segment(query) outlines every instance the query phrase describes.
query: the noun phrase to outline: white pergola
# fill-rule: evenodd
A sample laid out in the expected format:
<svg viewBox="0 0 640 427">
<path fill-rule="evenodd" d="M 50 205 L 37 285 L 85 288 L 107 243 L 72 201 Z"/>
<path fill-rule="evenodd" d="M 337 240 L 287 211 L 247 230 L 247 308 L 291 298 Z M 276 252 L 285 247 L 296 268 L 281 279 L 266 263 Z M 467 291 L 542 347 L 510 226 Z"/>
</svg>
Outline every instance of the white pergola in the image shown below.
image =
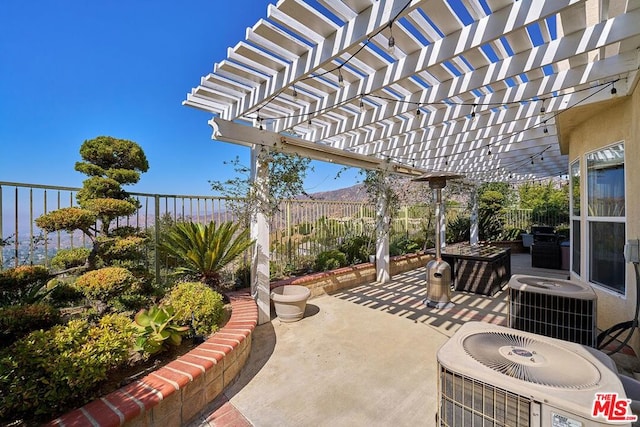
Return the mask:
<svg viewBox="0 0 640 427">
<path fill-rule="evenodd" d="M 267 9 L 266 17 L 246 31 L 246 39 L 237 43 L 188 96 L 183 104 L 213 113 L 214 139 L 247 145 L 256 148 L 268 147 L 343 164 L 409 175 L 438 171 L 462 175 L 474 182 L 500 181 L 517 182 L 567 175 L 568 159 L 560 150 L 555 118 L 565 111 L 625 94 L 633 87 L 640 64 L 640 0 L 282 0 Z"/>
</svg>

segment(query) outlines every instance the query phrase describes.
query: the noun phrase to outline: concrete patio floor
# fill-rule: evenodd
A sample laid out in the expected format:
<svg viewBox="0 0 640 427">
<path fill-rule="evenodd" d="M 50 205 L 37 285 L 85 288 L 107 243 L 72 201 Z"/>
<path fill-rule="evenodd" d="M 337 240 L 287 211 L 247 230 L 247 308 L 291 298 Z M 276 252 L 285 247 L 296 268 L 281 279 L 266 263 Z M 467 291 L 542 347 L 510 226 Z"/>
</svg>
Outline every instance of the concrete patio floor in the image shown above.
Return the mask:
<svg viewBox="0 0 640 427">
<path fill-rule="evenodd" d="M 294 323 L 283 323 L 276 319 L 255 329 L 250 356 L 240 376 L 190 427 L 235 426 L 434 426 L 437 403 L 437 350 L 464 323 L 472 319 L 505 325 L 508 305 L 507 294 L 504 290 L 492 297 L 453 292 L 454 307 L 449 309 L 428 309 L 422 302 L 425 297 L 424 268 L 397 275 L 387 284 L 366 284 L 309 300 L 304 319 Z M 568 271 L 530 268 L 530 254 L 513 254 L 512 259 L 512 274 L 527 274 L 567 279 Z M 638 361 L 628 356 L 621 363 L 630 367 Z"/>
</svg>

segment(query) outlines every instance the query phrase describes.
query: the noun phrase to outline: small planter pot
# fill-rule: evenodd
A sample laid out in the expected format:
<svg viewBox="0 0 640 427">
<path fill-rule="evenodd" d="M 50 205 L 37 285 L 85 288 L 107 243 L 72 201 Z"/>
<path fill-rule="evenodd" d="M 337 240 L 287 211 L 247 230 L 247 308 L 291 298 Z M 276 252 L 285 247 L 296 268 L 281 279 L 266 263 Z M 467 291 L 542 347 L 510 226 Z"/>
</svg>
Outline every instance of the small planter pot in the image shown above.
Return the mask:
<svg viewBox="0 0 640 427">
<path fill-rule="evenodd" d="M 303 318 L 306 306 L 306 303 L 311 293 L 307 287 L 298 285 L 284 285 L 273 289 L 270 295 L 275 307 L 277 317 L 283 322 L 292 322 L 297 321 Z"/>
</svg>

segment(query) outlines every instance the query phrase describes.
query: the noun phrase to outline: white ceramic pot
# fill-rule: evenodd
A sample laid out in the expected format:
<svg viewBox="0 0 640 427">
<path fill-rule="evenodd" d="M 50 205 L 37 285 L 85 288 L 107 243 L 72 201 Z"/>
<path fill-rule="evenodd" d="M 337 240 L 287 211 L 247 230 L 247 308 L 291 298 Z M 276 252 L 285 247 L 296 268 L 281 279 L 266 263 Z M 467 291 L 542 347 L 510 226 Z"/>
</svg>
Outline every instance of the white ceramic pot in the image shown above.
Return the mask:
<svg viewBox="0 0 640 427">
<path fill-rule="evenodd" d="M 275 307 L 277 317 L 283 322 L 292 322 L 297 321 L 303 318 L 306 306 L 306 303 L 311 293 L 307 287 L 298 285 L 284 285 L 273 289 L 270 295 Z"/>
</svg>

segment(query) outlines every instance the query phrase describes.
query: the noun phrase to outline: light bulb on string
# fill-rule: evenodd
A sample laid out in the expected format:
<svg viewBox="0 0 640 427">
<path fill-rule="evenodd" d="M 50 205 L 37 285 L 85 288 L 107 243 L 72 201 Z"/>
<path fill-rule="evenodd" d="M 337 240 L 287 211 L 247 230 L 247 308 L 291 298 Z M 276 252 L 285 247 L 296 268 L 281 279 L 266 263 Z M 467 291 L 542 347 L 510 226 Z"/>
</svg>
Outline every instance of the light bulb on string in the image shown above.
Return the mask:
<svg viewBox="0 0 640 427">
<path fill-rule="evenodd" d="M 259 126 L 259 130 L 263 130 L 262 119 L 260 116 L 259 109 L 257 109 L 256 112 L 256 120 Z"/>
<path fill-rule="evenodd" d="M 540 115 L 544 115 L 546 111 L 546 109 L 544 103 L 544 101 L 546 100 L 542 99 L 542 104 L 540 110 Z"/>
<path fill-rule="evenodd" d="M 390 35 L 388 39 L 388 45 L 387 47 L 389 52 L 392 53 L 394 52 L 395 48 L 395 39 L 393 35 L 392 28 L 393 22 L 392 20 L 389 24 Z"/>
<path fill-rule="evenodd" d="M 366 111 L 365 105 L 363 101 L 363 96 L 361 95 L 359 103 L 359 108 L 361 113 L 365 113 Z"/>
<path fill-rule="evenodd" d="M 340 87 L 343 88 L 345 85 L 343 76 L 341 72 L 341 68 L 338 68 L 338 82 Z"/>
<path fill-rule="evenodd" d="M 295 86 L 294 84 L 293 89 L 293 94 L 292 92 L 293 98 L 297 98 L 298 97 L 298 93 Z"/>
<path fill-rule="evenodd" d="M 613 97 L 617 96 L 617 89 L 615 87 L 615 82 L 612 82 L 612 87 L 610 92 Z"/>
<path fill-rule="evenodd" d="M 476 104 L 473 104 L 472 110 L 471 113 L 471 121 L 474 122 L 476 118 Z"/>
</svg>

